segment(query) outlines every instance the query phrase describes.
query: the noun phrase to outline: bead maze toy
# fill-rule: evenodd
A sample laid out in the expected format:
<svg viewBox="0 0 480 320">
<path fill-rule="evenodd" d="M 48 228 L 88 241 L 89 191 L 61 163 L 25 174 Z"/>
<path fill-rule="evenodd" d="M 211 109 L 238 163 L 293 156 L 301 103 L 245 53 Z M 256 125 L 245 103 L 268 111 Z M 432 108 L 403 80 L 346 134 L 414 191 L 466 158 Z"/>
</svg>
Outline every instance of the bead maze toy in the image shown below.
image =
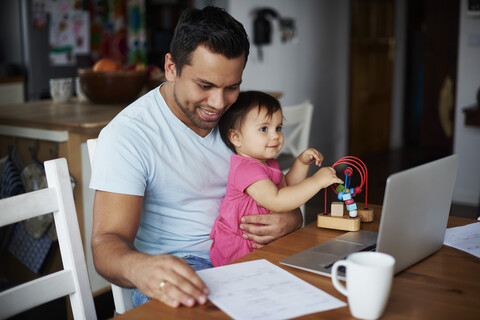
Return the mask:
<svg viewBox="0 0 480 320">
<path fill-rule="evenodd" d="M 368 172 L 364 163 L 358 158 L 351 156 L 347 156 L 341 158 L 335 162 L 332 166 L 334 168 L 339 165 L 347 165 L 343 172 L 345 176 L 344 185 L 335 184 L 329 187 L 337 194 L 338 201 L 331 202 L 331 212 L 327 213 L 327 188 L 325 188 L 325 201 L 324 212 L 317 215 L 317 227 L 349 231 L 356 231 L 360 230 L 360 222 L 370 222 L 374 220 L 374 214 L 373 209 L 368 209 Z M 364 187 L 365 195 L 364 208 L 359 209 L 354 199 L 358 194 L 362 193 Z M 355 168 L 360 177 L 360 185 L 355 187 L 350 186 Z M 348 214 L 344 213 L 348 210 Z"/>
</svg>

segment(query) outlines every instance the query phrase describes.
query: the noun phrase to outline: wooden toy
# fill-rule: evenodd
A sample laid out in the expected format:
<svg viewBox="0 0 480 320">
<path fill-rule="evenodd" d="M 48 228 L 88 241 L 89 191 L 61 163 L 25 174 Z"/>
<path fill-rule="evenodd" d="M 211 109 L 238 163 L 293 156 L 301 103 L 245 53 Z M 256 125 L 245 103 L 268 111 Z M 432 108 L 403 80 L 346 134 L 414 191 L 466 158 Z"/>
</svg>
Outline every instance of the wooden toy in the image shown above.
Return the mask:
<svg viewBox="0 0 480 320">
<path fill-rule="evenodd" d="M 360 230 L 361 221 L 359 217 L 352 218 L 347 215 L 339 216 L 333 216 L 329 214 L 326 215 L 320 214 L 317 217 L 317 226 L 323 228 L 339 230 L 348 231 L 356 231 Z"/>
<path fill-rule="evenodd" d="M 359 218 L 360 216 L 361 222 L 372 222 L 374 219 L 374 210 L 369 208 L 365 208 L 361 209 L 357 209 L 358 214 Z"/>
<path fill-rule="evenodd" d="M 331 216 L 343 216 L 345 213 L 345 208 L 343 202 L 332 202 L 331 207 Z"/>
<path fill-rule="evenodd" d="M 368 172 L 364 163 L 358 158 L 350 156 L 346 156 L 336 161 L 332 166 L 334 168 L 339 165 L 349 165 L 344 171 L 345 178 L 343 185 L 333 185 L 329 187 L 337 194 L 338 202 L 332 202 L 331 207 L 331 213 L 327 213 L 327 188 L 325 188 L 325 203 L 324 212 L 317 215 L 317 227 L 349 231 L 356 231 L 360 230 L 360 222 L 370 222 L 374 220 L 374 214 L 373 209 L 369 209 L 367 197 L 368 193 Z M 353 198 L 362 192 L 365 187 L 365 204 L 363 208 L 358 208 Z M 360 174 L 360 185 L 355 187 L 350 186 L 352 177 L 354 172 L 353 168 Z M 344 214 L 346 208 L 348 215 Z"/>
</svg>

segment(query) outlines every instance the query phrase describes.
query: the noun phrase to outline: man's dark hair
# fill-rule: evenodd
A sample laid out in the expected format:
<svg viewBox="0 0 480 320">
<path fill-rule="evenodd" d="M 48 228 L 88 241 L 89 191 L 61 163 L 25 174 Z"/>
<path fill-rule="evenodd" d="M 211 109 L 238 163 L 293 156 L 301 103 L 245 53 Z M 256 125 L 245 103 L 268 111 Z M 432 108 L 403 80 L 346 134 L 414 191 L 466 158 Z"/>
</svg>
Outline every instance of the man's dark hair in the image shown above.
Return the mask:
<svg viewBox="0 0 480 320">
<path fill-rule="evenodd" d="M 176 66 L 177 75 L 180 75 L 184 65 L 191 65 L 191 53 L 200 45 L 204 46 L 213 53 L 220 54 L 229 59 L 236 58 L 244 54 L 246 63 L 248 58 L 250 46 L 248 36 L 242 24 L 236 20 L 223 9 L 210 6 L 208 6 L 203 9 L 188 9 L 182 13 L 176 26 L 173 38 L 170 45 L 170 51 L 173 60 Z"/>
<path fill-rule="evenodd" d="M 262 110 L 266 110 L 268 116 L 270 117 L 277 111 L 282 109 L 278 100 L 272 96 L 266 93 L 258 91 L 246 91 L 244 92 L 240 92 L 236 102 L 232 104 L 230 108 L 222 115 L 218 124 L 221 137 L 224 142 L 232 151 L 236 153 L 235 146 L 229 141 L 229 133 L 232 128 L 238 130 L 240 129 L 247 114 L 251 110 L 258 107 L 258 113 Z"/>
</svg>

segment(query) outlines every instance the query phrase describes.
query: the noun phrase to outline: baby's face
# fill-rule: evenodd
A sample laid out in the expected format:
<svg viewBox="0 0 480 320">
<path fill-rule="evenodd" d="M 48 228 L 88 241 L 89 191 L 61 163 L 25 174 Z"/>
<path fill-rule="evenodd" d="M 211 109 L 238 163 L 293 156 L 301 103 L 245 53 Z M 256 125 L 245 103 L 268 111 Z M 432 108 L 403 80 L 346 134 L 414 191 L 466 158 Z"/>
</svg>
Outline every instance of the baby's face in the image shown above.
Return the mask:
<svg viewBox="0 0 480 320">
<path fill-rule="evenodd" d="M 239 155 L 245 156 L 256 159 L 262 162 L 274 158 L 281 149 L 284 142 L 284 137 L 282 131 L 283 115 L 281 110 L 277 110 L 270 118 L 267 114 L 266 110 L 262 108 L 259 113 L 259 108 L 254 108 L 249 111 L 238 134 L 238 144 L 236 150 Z"/>
</svg>

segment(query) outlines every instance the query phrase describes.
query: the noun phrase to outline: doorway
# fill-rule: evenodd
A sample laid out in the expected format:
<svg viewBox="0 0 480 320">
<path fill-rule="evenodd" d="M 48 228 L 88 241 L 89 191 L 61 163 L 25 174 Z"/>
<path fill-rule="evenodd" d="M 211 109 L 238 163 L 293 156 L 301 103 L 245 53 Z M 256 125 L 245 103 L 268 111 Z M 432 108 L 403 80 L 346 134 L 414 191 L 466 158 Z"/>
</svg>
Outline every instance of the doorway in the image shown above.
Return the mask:
<svg viewBox="0 0 480 320">
<path fill-rule="evenodd" d="M 394 0 L 352 0 L 351 30 L 351 51 L 350 86 L 349 153 L 360 157 L 367 154 L 377 153 L 388 149 L 390 137 L 390 119 L 392 95 L 393 56 L 395 44 L 394 35 Z"/>
<path fill-rule="evenodd" d="M 405 91 L 403 96 L 403 123 L 399 124 L 403 129 L 403 159 L 412 166 L 450 154 L 453 149 L 453 134 L 456 71 L 457 67 L 457 51 L 460 3 L 456 0 L 408 0 L 406 4 L 406 48 L 399 48 L 405 52 Z M 352 0 L 351 27 L 350 107 L 349 130 L 349 153 L 358 156 L 381 154 L 390 151 L 390 121 L 402 121 L 398 119 L 391 119 L 393 69 L 394 57 L 393 52 L 395 45 L 394 32 L 395 4 L 394 0 Z"/>
<path fill-rule="evenodd" d="M 460 3 L 456 0 L 424 0 L 420 1 L 409 0 L 407 11 L 407 32 L 405 114 L 404 121 L 404 139 L 406 147 L 412 152 L 432 159 L 451 154 L 453 149 L 453 131 L 455 103 L 455 87 L 457 68 L 457 61 Z"/>
</svg>

